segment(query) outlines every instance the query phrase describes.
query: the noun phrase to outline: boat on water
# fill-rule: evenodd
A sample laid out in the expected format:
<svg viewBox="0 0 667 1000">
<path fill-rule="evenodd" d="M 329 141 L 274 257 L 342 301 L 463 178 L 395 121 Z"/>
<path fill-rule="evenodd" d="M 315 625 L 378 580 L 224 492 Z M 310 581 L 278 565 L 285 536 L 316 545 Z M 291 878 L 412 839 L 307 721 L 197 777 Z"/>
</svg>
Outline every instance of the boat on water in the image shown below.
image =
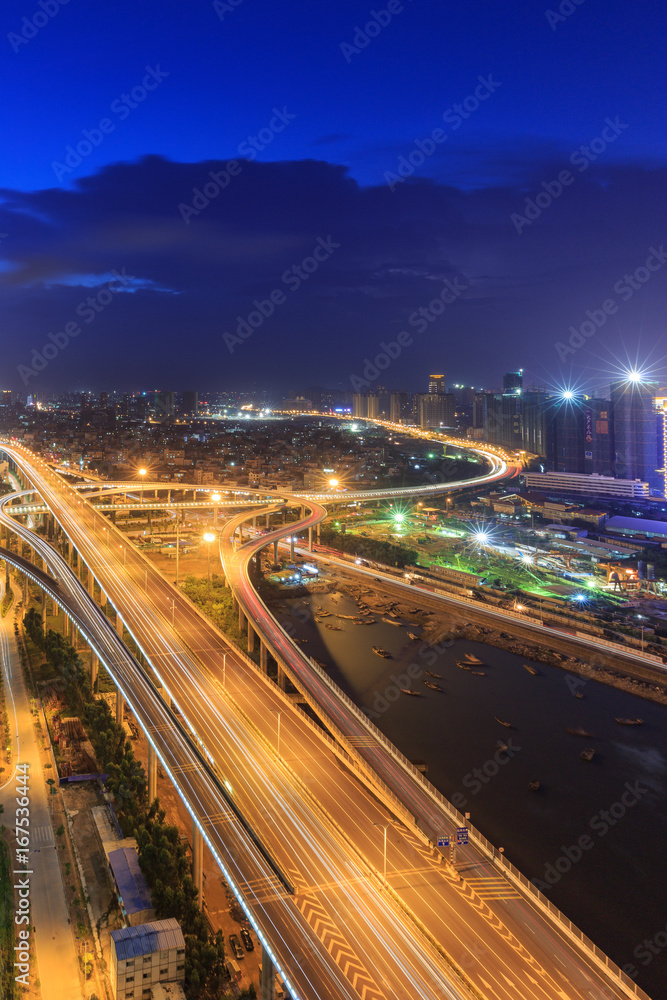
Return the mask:
<svg viewBox="0 0 667 1000">
<path fill-rule="evenodd" d="M 583 737 L 594 738 L 593 734 L 584 729 L 580 727 L 575 728 L 566 728 L 566 732 L 571 735 L 576 736 Z"/>
<path fill-rule="evenodd" d="M 538 670 L 534 667 L 531 665 L 527 664 L 523 664 L 525 670 L 531 674 L 534 675 L 538 675 Z"/>
<path fill-rule="evenodd" d="M 456 661 L 456 665 L 461 669 L 470 671 L 472 668 L 471 664 L 467 662 L 463 661 Z"/>
<path fill-rule="evenodd" d="M 334 625 L 326 623 L 325 624 L 325 628 L 329 630 L 342 631 L 344 630 L 339 626 Z"/>
<path fill-rule="evenodd" d="M 381 620 L 386 623 L 398 627 L 403 627 L 403 623 L 402 622 L 383 617 Z"/>
<path fill-rule="evenodd" d="M 536 779 L 528 782 L 528 787 L 529 791 L 535 792 L 539 791 L 541 787 L 541 782 Z"/>
<path fill-rule="evenodd" d="M 320 610 L 315 614 L 320 618 L 331 617 L 331 613 L 327 611 L 321 610 Z"/>
<path fill-rule="evenodd" d="M 585 761 L 592 761 L 595 755 L 595 748 L 587 748 L 581 752 L 580 757 Z"/>
<path fill-rule="evenodd" d="M 508 744 L 501 740 L 498 740 L 496 744 L 496 749 L 499 751 L 507 751 L 509 748 L 509 744 Z"/>
<path fill-rule="evenodd" d="M 465 653 L 464 658 L 470 663 L 481 665 L 483 662 L 482 660 L 470 653 Z"/>
<path fill-rule="evenodd" d="M 407 634 L 410 639 L 414 641 L 419 641 L 419 636 L 412 632 L 408 632 Z"/>
<path fill-rule="evenodd" d="M 443 693 L 443 688 L 439 685 L 427 680 L 424 680 L 424 685 L 430 689 L 436 691 Z"/>
<path fill-rule="evenodd" d="M 512 724 L 497 717 L 494 717 L 497 722 L 503 726 L 507 728 L 514 728 L 513 724 Z"/>
<path fill-rule="evenodd" d="M 644 722 L 644 720 L 640 718 L 615 718 L 615 722 L 621 725 L 632 726 L 642 725 Z"/>
<path fill-rule="evenodd" d="M 439 674 L 425 669 L 424 673 L 428 676 L 438 679 L 442 679 L 442 675 Z"/>
<path fill-rule="evenodd" d="M 357 616 L 352 615 L 338 614 L 338 613 L 334 616 L 340 619 L 355 620 Z"/>
<path fill-rule="evenodd" d="M 421 692 L 410 689 L 402 688 L 399 690 L 404 694 L 415 697 L 422 697 Z"/>
<path fill-rule="evenodd" d="M 391 654 L 387 651 L 381 647 L 377 646 L 372 646 L 372 650 L 375 654 L 380 656 L 384 658 L 391 658 Z"/>
<path fill-rule="evenodd" d="M 483 671 L 479 671 L 472 670 L 468 671 L 473 675 L 485 677 L 486 675 Z"/>
<path fill-rule="evenodd" d="M 578 691 L 576 692 L 575 693 L 575 697 L 580 700 L 584 698 L 584 694 Z"/>
</svg>

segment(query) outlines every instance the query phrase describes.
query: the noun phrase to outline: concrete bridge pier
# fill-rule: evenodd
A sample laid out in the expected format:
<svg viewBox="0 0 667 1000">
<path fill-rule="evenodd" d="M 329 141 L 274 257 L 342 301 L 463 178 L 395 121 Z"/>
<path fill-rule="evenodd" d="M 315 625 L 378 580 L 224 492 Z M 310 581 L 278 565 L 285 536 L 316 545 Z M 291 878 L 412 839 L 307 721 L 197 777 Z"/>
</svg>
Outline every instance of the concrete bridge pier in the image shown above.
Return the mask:
<svg viewBox="0 0 667 1000">
<path fill-rule="evenodd" d="M 150 742 L 148 745 L 148 761 L 147 765 L 148 779 L 148 802 L 150 806 L 157 796 L 157 755 Z"/>
<path fill-rule="evenodd" d="M 261 1000 L 276 1000 L 275 982 L 276 970 L 272 960 L 265 947 L 262 950 L 262 959 L 260 977 L 260 994 Z"/>
<path fill-rule="evenodd" d="M 198 898 L 199 906 L 202 907 L 203 875 L 203 837 L 196 824 L 193 819 L 193 842 L 192 849 L 193 881 L 198 893 Z"/>
<path fill-rule="evenodd" d="M 71 628 L 71 623 L 68 615 L 63 612 L 64 617 L 63 620 L 63 637 L 67 639 L 70 638 Z"/>
<path fill-rule="evenodd" d="M 249 619 L 247 621 L 247 648 L 249 653 L 254 652 L 255 646 L 255 637 L 256 633 Z"/>
<path fill-rule="evenodd" d="M 122 619 L 117 610 L 116 612 L 116 631 L 122 640 L 124 633 L 124 627 Z"/>
<path fill-rule="evenodd" d="M 311 553 L 313 550 L 313 529 L 311 525 L 308 530 L 308 548 Z"/>
<path fill-rule="evenodd" d="M 278 540 L 273 541 L 273 563 L 277 565 L 278 559 Z"/>
<path fill-rule="evenodd" d="M 277 672 L 277 676 L 276 680 L 279 687 L 282 691 L 286 691 L 287 685 L 287 675 L 285 671 L 282 666 L 278 664 Z"/>
<path fill-rule="evenodd" d="M 265 527 L 268 529 L 270 526 L 270 513 L 267 512 L 265 515 Z"/>
<path fill-rule="evenodd" d="M 316 538 L 318 545 L 320 542 L 320 536 L 321 522 L 318 522 L 317 526 L 316 527 Z"/>
<path fill-rule="evenodd" d="M 246 619 L 242 608 L 239 603 L 238 608 L 238 627 L 240 632 L 243 632 L 245 629 Z"/>
<path fill-rule="evenodd" d="M 290 561 L 293 562 L 295 557 L 295 540 L 293 534 L 290 538 Z"/>
<path fill-rule="evenodd" d="M 260 639 L 260 668 L 263 673 L 267 675 L 268 669 L 268 651 L 266 645 L 263 640 Z"/>
</svg>

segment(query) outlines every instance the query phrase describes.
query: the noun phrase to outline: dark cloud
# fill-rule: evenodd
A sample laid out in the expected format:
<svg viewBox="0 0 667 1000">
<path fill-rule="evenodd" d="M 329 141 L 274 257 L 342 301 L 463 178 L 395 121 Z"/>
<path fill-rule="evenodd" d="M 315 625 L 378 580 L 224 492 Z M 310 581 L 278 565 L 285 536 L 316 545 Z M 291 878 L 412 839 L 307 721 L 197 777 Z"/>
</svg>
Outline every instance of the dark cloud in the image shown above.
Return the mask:
<svg viewBox="0 0 667 1000">
<path fill-rule="evenodd" d="M 410 314 L 436 297 L 445 279 L 467 288 L 420 334 L 383 378 L 389 385 L 418 388 L 434 364 L 458 380 L 495 385 L 501 370 L 521 364 L 536 375 L 557 377 L 561 365 L 554 346 L 613 293 L 614 283 L 643 264 L 651 248 L 667 240 L 666 169 L 592 164 L 530 222 L 513 224 L 539 192 L 557 192 L 556 179 L 568 162 L 539 160 L 514 183 L 465 190 L 430 179 L 412 179 L 389 186 L 361 188 L 342 166 L 314 160 L 274 163 L 240 162 L 240 171 L 213 197 L 211 174 L 227 171 L 227 160 L 184 164 L 149 155 L 137 162 L 114 164 L 70 187 L 29 192 L 0 191 L 0 296 L 5 334 L 5 382 L 21 387 L 15 366 L 29 362 L 31 351 L 76 316 L 77 305 L 123 267 L 134 282 L 115 298 L 30 385 L 35 388 L 194 385 L 224 388 L 259 382 L 290 391 L 314 381 L 349 386 L 348 376 L 408 324 Z M 564 367 L 604 377 L 604 360 L 641 335 L 654 342 L 662 333 L 667 283 L 667 264 L 620 306 L 597 335 L 565 360 Z M 222 338 L 277 288 L 286 298 L 231 355 Z M 319 238 L 340 245 L 293 289 L 283 276 L 312 253 Z"/>
</svg>

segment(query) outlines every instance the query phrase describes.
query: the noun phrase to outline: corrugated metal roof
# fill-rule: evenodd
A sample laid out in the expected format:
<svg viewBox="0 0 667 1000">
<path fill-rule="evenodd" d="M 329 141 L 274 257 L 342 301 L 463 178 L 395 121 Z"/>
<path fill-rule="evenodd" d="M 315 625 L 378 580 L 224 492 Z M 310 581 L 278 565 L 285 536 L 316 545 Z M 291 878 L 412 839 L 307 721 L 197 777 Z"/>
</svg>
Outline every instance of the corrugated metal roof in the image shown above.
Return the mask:
<svg viewBox="0 0 667 1000">
<path fill-rule="evenodd" d="M 621 530 L 629 530 L 638 533 L 654 534 L 663 536 L 667 535 L 667 522 L 650 519 L 620 516 L 616 515 L 608 519 L 605 526 L 606 530 L 612 530 L 615 528 Z"/>
<path fill-rule="evenodd" d="M 108 860 L 126 912 L 131 914 L 152 908 L 150 889 L 140 869 L 136 850 L 125 847 L 108 853 Z"/>
<path fill-rule="evenodd" d="M 111 936 L 114 943 L 118 960 L 120 961 L 152 953 L 152 952 L 185 947 L 184 938 L 179 924 L 175 917 L 112 931 Z"/>
</svg>

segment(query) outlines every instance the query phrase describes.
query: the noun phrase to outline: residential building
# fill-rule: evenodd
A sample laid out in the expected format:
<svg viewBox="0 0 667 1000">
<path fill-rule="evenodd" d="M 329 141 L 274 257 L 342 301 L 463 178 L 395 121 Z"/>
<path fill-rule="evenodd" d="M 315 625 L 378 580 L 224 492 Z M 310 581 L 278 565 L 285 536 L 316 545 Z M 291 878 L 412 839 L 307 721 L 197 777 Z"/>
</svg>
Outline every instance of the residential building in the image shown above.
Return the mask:
<svg viewBox="0 0 667 1000">
<path fill-rule="evenodd" d="M 126 927 L 111 932 L 111 980 L 116 1000 L 147 1000 L 156 986 L 170 982 L 183 982 L 185 978 L 185 941 L 178 921 L 174 917 L 130 927 Z"/>
</svg>

